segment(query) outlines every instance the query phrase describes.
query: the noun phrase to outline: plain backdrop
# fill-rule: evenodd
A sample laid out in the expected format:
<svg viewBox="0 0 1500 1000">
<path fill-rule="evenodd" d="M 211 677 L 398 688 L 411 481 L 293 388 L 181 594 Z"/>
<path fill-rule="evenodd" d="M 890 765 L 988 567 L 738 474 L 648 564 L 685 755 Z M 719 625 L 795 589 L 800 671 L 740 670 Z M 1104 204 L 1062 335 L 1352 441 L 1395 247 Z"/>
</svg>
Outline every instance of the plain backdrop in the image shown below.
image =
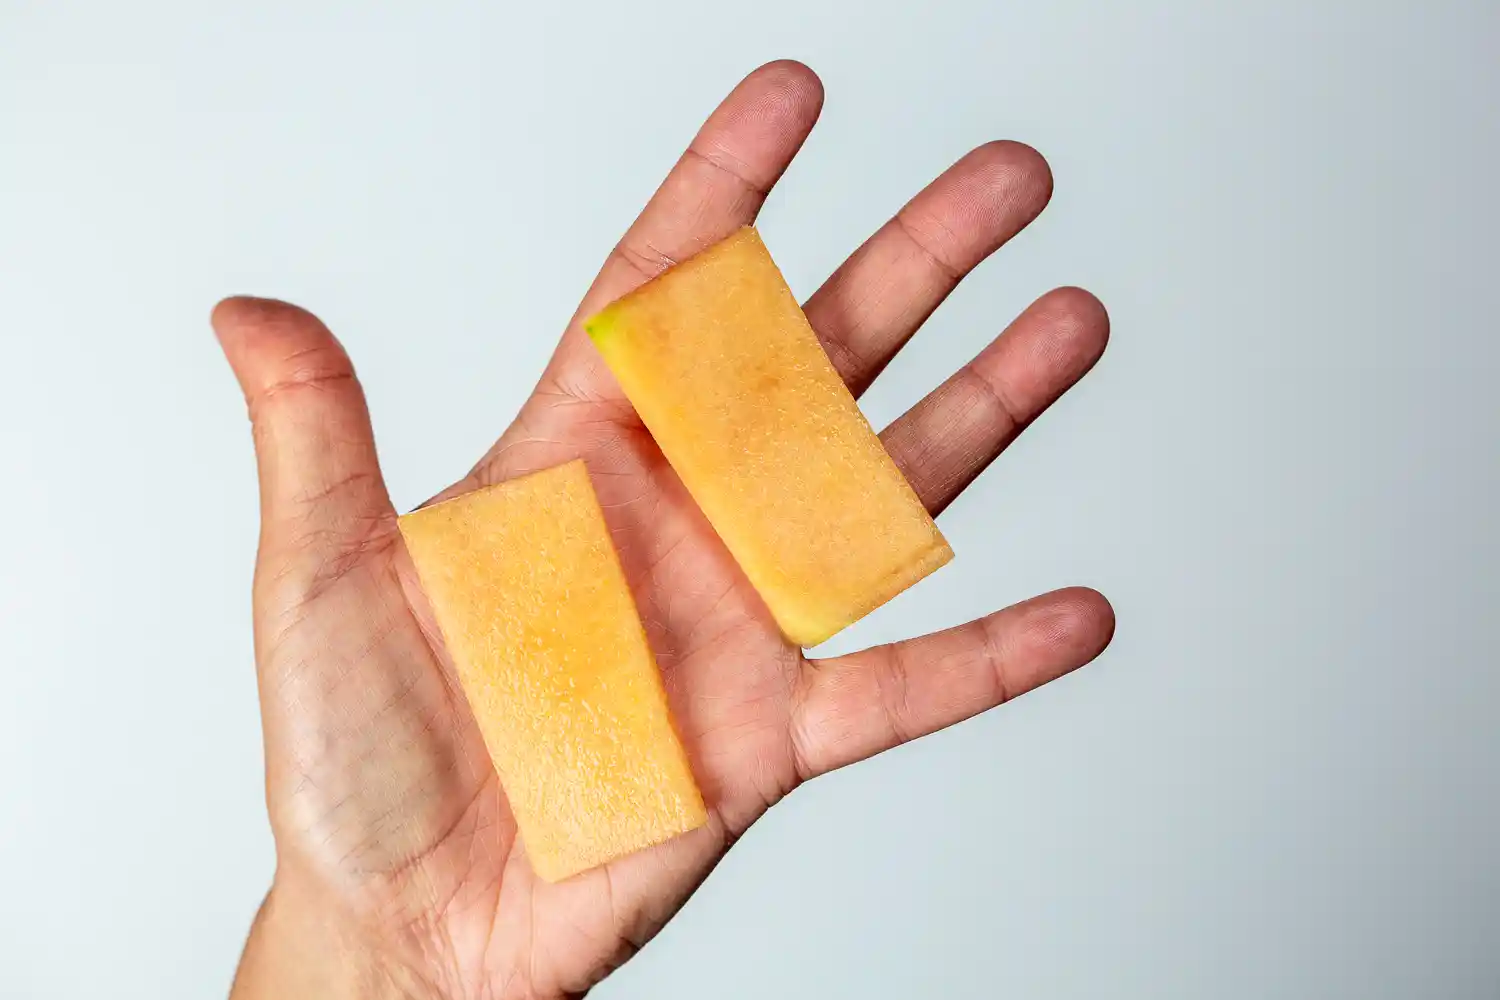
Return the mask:
<svg viewBox="0 0 1500 1000">
<path fill-rule="evenodd" d="M 600 998 L 1492 998 L 1500 995 L 1499 398 L 1494 274 L 1500 218 L 1500 5 L 1475 2 L 826 2 L 51 4 L 0 1 L 0 916 L 0 998 L 185 998 L 222 996 L 274 861 L 264 810 L 248 610 L 257 498 L 247 421 L 205 319 L 217 298 L 242 291 L 288 298 L 318 311 L 347 343 L 367 386 L 386 472 L 399 508 L 412 507 L 468 468 L 517 408 L 597 266 L 716 101 L 748 70 L 773 57 L 802 58 L 824 77 L 823 121 L 765 209 L 762 230 L 801 295 L 924 183 L 978 142 L 1015 137 L 1045 152 L 1057 178 L 1051 209 L 963 285 L 864 401 L 882 425 L 972 354 L 1030 300 L 1059 283 L 1090 287 L 1112 312 L 1114 339 L 1101 365 L 942 517 L 958 561 L 836 640 L 840 650 L 954 624 L 1034 593 L 1074 582 L 1099 587 L 1117 606 L 1118 638 L 1097 664 L 984 717 L 805 786 L 754 827 L 658 940 L 596 992 Z"/>
</svg>

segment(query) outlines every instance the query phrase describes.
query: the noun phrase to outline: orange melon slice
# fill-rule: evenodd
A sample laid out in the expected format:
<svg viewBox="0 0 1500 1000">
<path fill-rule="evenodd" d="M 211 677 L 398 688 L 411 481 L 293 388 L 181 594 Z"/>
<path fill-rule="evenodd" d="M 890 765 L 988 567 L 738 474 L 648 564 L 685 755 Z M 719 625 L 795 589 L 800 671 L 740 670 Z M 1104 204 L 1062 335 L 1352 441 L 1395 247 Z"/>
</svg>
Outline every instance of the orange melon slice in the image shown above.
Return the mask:
<svg viewBox="0 0 1500 1000">
<path fill-rule="evenodd" d="M 801 645 L 815 645 L 873 610 L 950 560 L 952 550 L 870 426 L 832 365 L 755 229 L 747 227 L 720 243 L 675 266 L 585 322 L 590 336 L 664 454 L 760 595 L 786 636 Z"/>
<path fill-rule="evenodd" d="M 398 522 L 446 645 L 500 777 L 534 870 L 546 880 L 555 881 L 702 825 L 708 818 L 685 754 L 672 725 L 660 677 L 584 464 L 578 461 L 455 498 L 403 516 Z"/>
</svg>

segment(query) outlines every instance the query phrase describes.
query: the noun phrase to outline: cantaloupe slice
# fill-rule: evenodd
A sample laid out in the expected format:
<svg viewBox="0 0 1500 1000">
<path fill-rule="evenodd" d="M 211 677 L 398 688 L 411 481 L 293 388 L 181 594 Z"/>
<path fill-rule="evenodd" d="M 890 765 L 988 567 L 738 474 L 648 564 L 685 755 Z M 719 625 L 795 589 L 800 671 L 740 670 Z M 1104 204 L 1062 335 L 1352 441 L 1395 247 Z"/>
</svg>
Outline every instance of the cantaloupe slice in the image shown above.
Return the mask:
<svg viewBox="0 0 1500 1000">
<path fill-rule="evenodd" d="M 785 635 L 801 645 L 815 645 L 893 597 L 951 559 L 953 552 L 877 437 L 832 365 L 756 231 L 748 226 L 719 244 L 673 267 L 585 322 L 590 336 L 659 446 L 766 604 Z"/>
<path fill-rule="evenodd" d="M 575 462 L 471 493 L 402 516 L 400 529 L 515 816 L 532 866 L 541 877 L 554 881 L 702 825 L 707 813 L 671 721 L 660 677 L 584 464 Z"/>
</svg>

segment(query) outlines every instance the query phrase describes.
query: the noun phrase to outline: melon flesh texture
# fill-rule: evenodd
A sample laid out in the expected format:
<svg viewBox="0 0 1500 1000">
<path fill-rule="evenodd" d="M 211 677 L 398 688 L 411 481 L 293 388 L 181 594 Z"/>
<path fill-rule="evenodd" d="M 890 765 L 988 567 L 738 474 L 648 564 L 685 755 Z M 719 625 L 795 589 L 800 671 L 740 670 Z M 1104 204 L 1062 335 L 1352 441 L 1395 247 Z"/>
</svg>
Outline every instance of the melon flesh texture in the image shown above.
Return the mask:
<svg viewBox="0 0 1500 1000">
<path fill-rule="evenodd" d="M 702 825 L 707 813 L 671 721 L 660 677 L 585 467 L 579 461 L 487 488 L 406 515 L 398 522 L 445 643 L 503 785 L 533 867 L 544 879 L 555 881 Z"/>
<path fill-rule="evenodd" d="M 953 553 L 907 481 L 888 455 L 824 351 L 756 231 L 750 227 L 672 268 L 586 321 L 586 330 L 660 448 L 765 603 L 786 637 L 801 645 L 815 645 L 870 612 L 950 560 Z"/>
</svg>

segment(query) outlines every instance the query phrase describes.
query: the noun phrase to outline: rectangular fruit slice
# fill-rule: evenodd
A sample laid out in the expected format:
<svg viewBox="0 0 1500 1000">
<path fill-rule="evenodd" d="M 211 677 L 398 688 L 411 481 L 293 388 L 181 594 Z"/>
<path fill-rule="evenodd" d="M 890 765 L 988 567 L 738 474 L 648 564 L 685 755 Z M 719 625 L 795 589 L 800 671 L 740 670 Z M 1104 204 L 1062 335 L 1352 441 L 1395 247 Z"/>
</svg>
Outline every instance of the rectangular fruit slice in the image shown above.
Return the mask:
<svg viewBox="0 0 1500 1000">
<path fill-rule="evenodd" d="M 832 365 L 755 229 L 746 227 L 719 244 L 675 266 L 598 313 L 584 326 L 664 454 L 790 639 L 813 646 L 873 610 L 950 560 L 953 552 L 877 437 Z"/>
<path fill-rule="evenodd" d="M 685 754 L 672 725 L 660 677 L 584 464 L 577 461 L 418 510 L 400 518 L 399 525 L 515 816 L 532 865 L 542 877 L 552 882 L 704 824 L 707 816 Z"/>
</svg>

